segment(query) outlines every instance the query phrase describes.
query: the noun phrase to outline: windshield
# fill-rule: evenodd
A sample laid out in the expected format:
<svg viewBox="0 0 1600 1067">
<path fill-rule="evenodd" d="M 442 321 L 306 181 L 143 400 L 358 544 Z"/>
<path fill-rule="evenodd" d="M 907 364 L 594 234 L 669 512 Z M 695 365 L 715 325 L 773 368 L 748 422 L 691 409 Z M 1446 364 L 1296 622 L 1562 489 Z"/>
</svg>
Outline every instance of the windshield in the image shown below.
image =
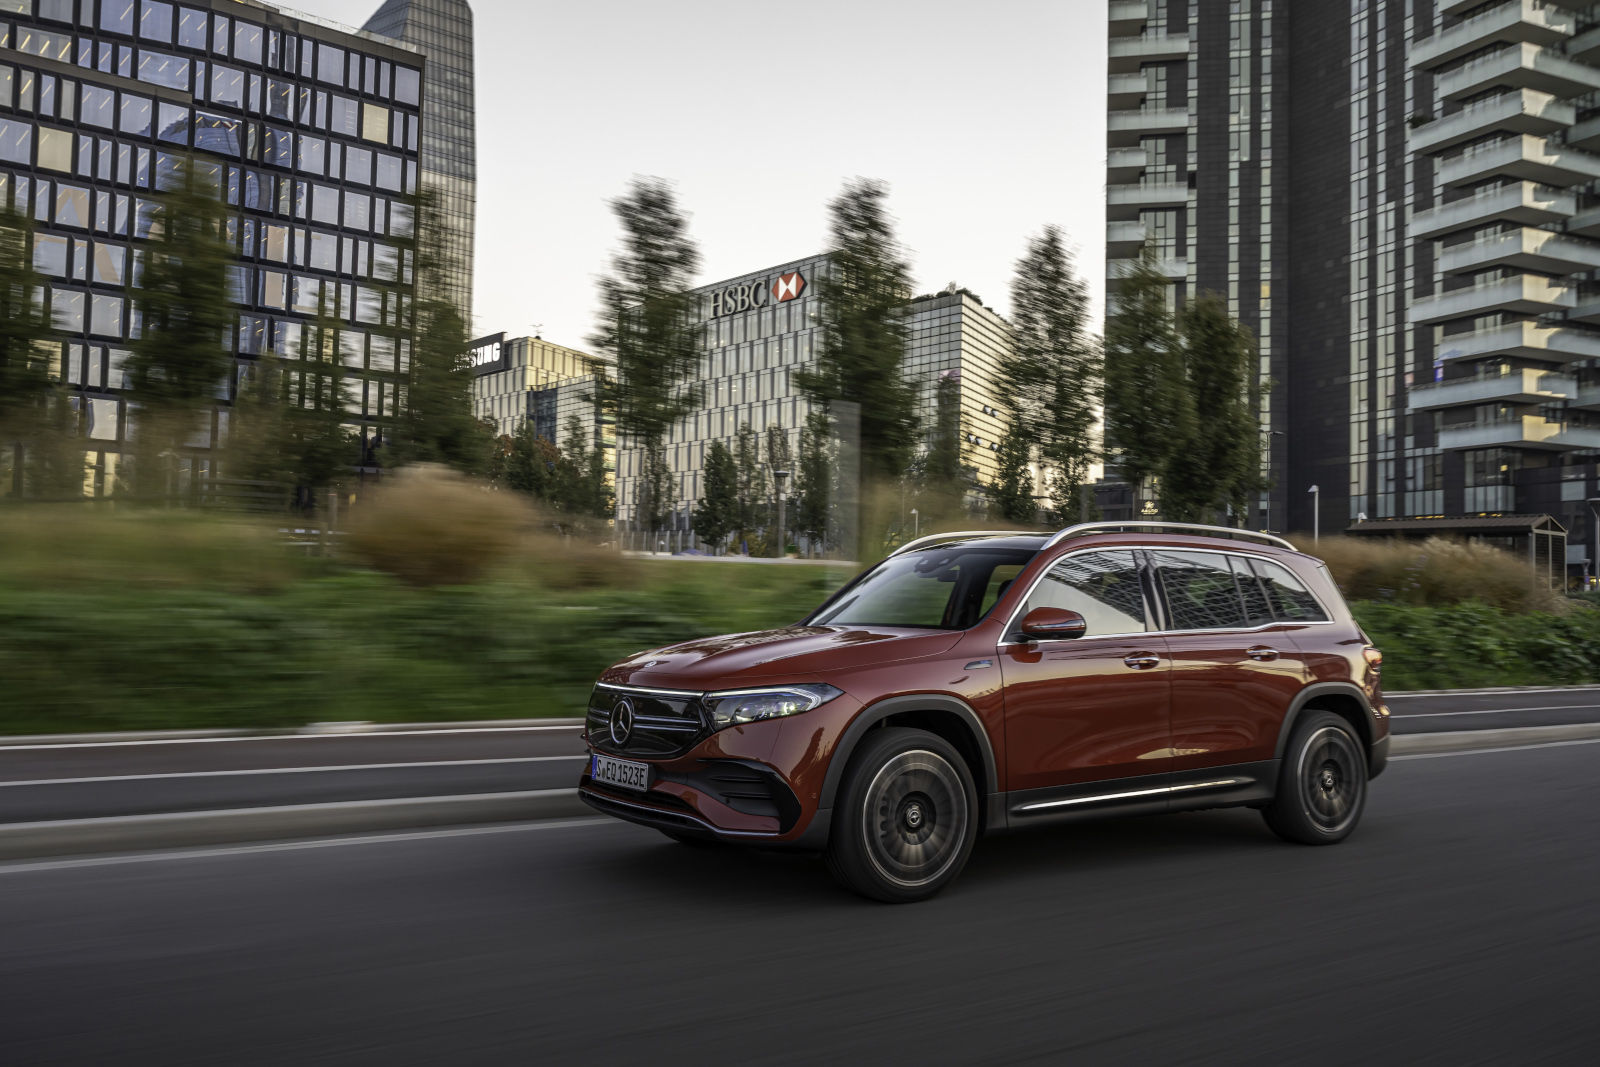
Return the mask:
<svg viewBox="0 0 1600 1067">
<path fill-rule="evenodd" d="M 890 558 L 868 572 L 807 620 L 808 625 L 867 625 L 956 630 L 969 628 L 984 618 L 1036 552 L 1030 549 L 1000 549 L 977 546 L 949 547 L 938 546 Z"/>
</svg>

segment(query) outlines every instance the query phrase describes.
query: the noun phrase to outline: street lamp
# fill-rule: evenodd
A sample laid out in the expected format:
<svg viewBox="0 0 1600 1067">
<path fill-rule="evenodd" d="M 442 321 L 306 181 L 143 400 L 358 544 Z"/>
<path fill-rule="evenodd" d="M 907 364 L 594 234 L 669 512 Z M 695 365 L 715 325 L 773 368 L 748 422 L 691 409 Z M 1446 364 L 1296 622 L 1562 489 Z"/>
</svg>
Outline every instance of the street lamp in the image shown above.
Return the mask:
<svg viewBox="0 0 1600 1067">
<path fill-rule="evenodd" d="M 919 514 L 918 509 L 912 508 L 910 511 L 914 524 L 914 538 L 918 537 L 920 528 L 919 519 Z"/>
<path fill-rule="evenodd" d="M 777 498 L 777 545 L 776 558 L 783 558 L 786 554 L 785 512 L 786 508 L 786 500 L 784 490 L 784 483 L 791 472 L 775 468 L 773 472 L 775 491 Z"/>
<path fill-rule="evenodd" d="M 1314 542 L 1320 542 L 1320 489 L 1318 485 L 1312 485 L 1307 492 L 1313 496 L 1313 526 Z"/>
</svg>

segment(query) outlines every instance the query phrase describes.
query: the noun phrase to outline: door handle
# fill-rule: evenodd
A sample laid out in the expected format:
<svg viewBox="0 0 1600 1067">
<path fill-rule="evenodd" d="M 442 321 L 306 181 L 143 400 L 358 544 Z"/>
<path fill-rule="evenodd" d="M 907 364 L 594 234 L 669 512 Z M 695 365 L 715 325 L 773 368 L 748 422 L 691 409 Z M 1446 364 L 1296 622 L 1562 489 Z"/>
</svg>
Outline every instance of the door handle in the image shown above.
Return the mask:
<svg viewBox="0 0 1600 1067">
<path fill-rule="evenodd" d="M 1160 665 L 1160 657 L 1151 653 L 1136 653 L 1126 657 L 1124 662 L 1128 667 L 1139 670 L 1151 669 Z"/>
<path fill-rule="evenodd" d="M 1269 661 L 1277 659 L 1279 655 L 1279 651 L 1268 646 L 1255 646 L 1246 650 L 1246 654 L 1251 658 L 1258 661 Z"/>
</svg>

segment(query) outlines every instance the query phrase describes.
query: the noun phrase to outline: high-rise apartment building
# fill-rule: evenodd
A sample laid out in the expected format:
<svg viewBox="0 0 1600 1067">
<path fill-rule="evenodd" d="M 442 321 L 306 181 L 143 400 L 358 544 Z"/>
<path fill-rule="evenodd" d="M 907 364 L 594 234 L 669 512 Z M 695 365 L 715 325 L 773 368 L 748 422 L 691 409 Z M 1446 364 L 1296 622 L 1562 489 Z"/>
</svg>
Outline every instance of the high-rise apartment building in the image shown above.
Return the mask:
<svg viewBox="0 0 1600 1067">
<path fill-rule="evenodd" d="M 1112 300 L 1126 264 L 1150 241 L 1178 306 L 1199 292 L 1217 292 L 1260 339 L 1259 379 L 1270 386 L 1260 422 L 1270 488 L 1249 524 L 1308 531 L 1316 485 L 1324 532 L 1360 519 L 1550 512 L 1572 531 L 1577 545 L 1592 541 L 1593 450 L 1600 449 L 1600 385 L 1589 368 L 1600 352 L 1600 212 L 1600 34 L 1593 6 L 1528 0 L 1328 0 L 1112 0 L 1109 8 L 1108 285 Z"/>
<path fill-rule="evenodd" d="M 434 191 L 444 226 L 443 243 L 447 264 L 445 291 L 470 329 L 473 322 L 473 275 L 475 232 L 476 178 L 473 12 L 467 0 L 386 0 L 362 29 L 405 42 L 426 55 L 430 89 L 423 103 L 420 156 L 423 186 Z"/>
<path fill-rule="evenodd" d="M 213 447 L 226 439 L 230 404 L 254 359 L 266 351 L 278 354 L 294 402 L 305 403 L 318 375 L 301 370 L 301 360 L 331 358 L 302 343 L 302 333 L 321 310 L 337 322 L 330 344 L 343 364 L 346 417 L 363 442 L 350 462 L 373 463 L 402 397 L 410 353 L 381 325 L 385 293 L 397 271 L 409 276 L 401 239 L 410 223 L 402 199 L 417 188 L 419 109 L 424 89 L 424 57 L 408 46 L 246 0 L 0 0 L 0 200 L 34 220 L 33 259 L 55 327 L 48 351 L 52 373 L 69 397 L 84 453 L 86 493 L 112 493 L 138 415 L 128 402 L 124 367 L 139 326 L 136 293 L 144 243 L 155 220 L 160 185 L 186 153 L 227 204 L 238 259 L 230 278 L 238 321 L 219 342 L 235 355 L 235 372 L 217 383 L 216 406 L 175 464 L 181 484 L 196 485 L 215 475 Z M 20 469 L 10 449 L 0 448 L 0 468 Z M 20 488 L 20 478 L 0 478 L 0 494 Z"/>
</svg>

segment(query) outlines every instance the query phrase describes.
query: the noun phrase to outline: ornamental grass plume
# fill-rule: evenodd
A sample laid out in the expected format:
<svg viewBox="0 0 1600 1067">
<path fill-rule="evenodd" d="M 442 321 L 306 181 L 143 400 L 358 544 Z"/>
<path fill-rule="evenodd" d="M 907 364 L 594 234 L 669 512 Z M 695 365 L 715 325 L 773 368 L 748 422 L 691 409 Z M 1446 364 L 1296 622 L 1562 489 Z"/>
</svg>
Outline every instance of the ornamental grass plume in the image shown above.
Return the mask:
<svg viewBox="0 0 1600 1067">
<path fill-rule="evenodd" d="M 1511 553 L 1483 543 L 1432 537 L 1419 542 L 1393 539 L 1337 537 L 1320 540 L 1314 553 L 1326 562 L 1346 599 L 1438 606 L 1478 600 L 1509 612 L 1563 612 L 1569 607 L 1565 598 L 1545 585 L 1526 561 Z"/>
</svg>

